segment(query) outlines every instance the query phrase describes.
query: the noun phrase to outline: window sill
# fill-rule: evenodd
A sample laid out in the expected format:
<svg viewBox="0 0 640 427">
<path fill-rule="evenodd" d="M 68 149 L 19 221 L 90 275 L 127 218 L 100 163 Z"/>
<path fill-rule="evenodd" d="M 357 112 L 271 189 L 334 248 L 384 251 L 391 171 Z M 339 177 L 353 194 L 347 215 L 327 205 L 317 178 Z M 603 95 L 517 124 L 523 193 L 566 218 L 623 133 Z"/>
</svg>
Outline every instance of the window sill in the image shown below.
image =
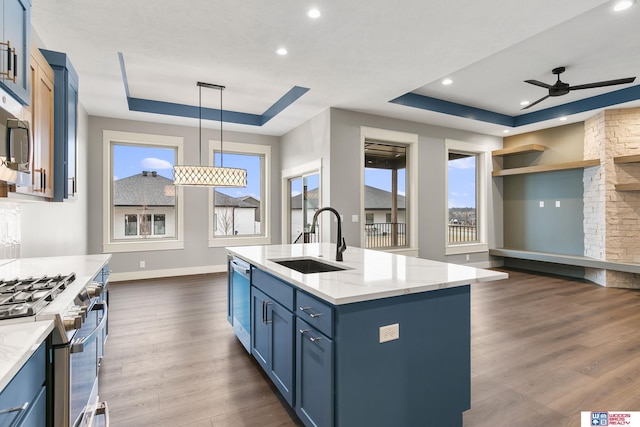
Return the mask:
<svg viewBox="0 0 640 427">
<path fill-rule="evenodd" d="M 475 243 L 471 244 L 450 245 L 445 247 L 445 255 L 451 255 L 473 253 L 488 252 L 488 244 L 484 243 Z"/>
<path fill-rule="evenodd" d="M 184 242 L 176 240 L 167 241 L 151 240 L 143 240 L 145 241 L 133 242 L 130 241 L 126 242 L 112 242 L 103 245 L 103 253 L 136 252 L 150 251 L 171 250 L 177 250 L 184 249 Z"/>
<path fill-rule="evenodd" d="M 266 236 L 251 236 L 249 237 L 218 237 L 209 239 L 208 247 L 219 247 L 236 246 L 259 245 L 264 245 L 271 244 L 271 238 Z"/>
</svg>

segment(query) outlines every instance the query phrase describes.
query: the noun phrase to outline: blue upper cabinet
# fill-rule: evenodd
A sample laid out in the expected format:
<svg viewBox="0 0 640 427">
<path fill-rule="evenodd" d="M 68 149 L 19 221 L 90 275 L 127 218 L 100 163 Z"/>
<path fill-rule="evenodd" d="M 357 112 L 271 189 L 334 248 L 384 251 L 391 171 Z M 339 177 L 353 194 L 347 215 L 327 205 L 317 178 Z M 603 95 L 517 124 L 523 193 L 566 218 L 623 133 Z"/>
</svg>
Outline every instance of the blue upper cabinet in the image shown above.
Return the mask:
<svg viewBox="0 0 640 427">
<path fill-rule="evenodd" d="M 53 69 L 55 74 L 54 93 L 54 188 L 53 201 L 61 201 L 75 195 L 77 191 L 76 171 L 77 167 L 77 127 L 78 105 L 78 76 L 67 55 L 63 53 L 41 49 L 42 53 Z"/>
<path fill-rule="evenodd" d="M 2 7 L 2 13 L 0 21 L 2 38 L 0 46 L 0 84 L 19 101 L 26 106 L 30 103 L 30 82 L 29 75 L 30 53 L 31 9 L 31 0 L 0 0 Z"/>
</svg>

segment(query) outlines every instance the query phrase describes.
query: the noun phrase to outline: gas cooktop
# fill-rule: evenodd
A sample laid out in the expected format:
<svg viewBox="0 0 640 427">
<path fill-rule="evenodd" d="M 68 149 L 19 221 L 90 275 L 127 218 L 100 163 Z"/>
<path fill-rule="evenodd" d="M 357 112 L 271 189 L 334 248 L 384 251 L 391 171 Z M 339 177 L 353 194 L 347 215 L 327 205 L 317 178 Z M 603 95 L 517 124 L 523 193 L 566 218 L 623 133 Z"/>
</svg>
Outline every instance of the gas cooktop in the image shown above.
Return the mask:
<svg viewBox="0 0 640 427">
<path fill-rule="evenodd" d="M 75 272 L 66 276 L 58 275 L 52 277 L 48 276 L 44 276 L 37 278 L 30 277 L 25 279 L 0 280 L 0 320 L 21 317 L 34 316 L 47 305 L 71 283 L 75 280 Z"/>
</svg>

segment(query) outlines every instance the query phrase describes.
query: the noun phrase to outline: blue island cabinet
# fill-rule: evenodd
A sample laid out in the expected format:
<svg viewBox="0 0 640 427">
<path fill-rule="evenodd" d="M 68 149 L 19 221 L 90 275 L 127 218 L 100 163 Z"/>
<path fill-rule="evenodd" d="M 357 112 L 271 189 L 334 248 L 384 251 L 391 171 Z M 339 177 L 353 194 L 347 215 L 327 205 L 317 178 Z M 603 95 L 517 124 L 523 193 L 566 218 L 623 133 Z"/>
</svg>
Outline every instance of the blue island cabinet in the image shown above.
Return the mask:
<svg viewBox="0 0 640 427">
<path fill-rule="evenodd" d="M 16 427 L 41 427 L 47 425 L 46 361 L 46 344 L 42 343 L 16 375 L 0 394 L 0 425 Z"/>
<path fill-rule="evenodd" d="M 279 355 L 275 354 L 272 342 L 263 342 L 270 332 L 264 332 L 280 320 L 271 314 L 276 308 L 289 312 L 284 306 L 293 308 L 296 328 L 291 333 L 295 348 L 295 400 L 287 399 L 305 425 L 318 427 L 339 426 L 396 427 L 463 426 L 462 414 L 470 405 L 470 285 L 340 305 L 332 305 L 254 267 L 252 271 L 252 315 L 254 355 L 264 367 L 264 360 L 282 357 L 288 367 L 289 346 L 285 345 Z M 381 343 L 380 327 L 398 324 L 399 338 Z M 289 324 L 280 331 L 285 335 Z M 283 305 L 282 294 L 287 301 Z"/>
<path fill-rule="evenodd" d="M 251 286 L 251 352 L 268 375 L 289 404 L 293 406 L 294 402 L 294 363 L 293 359 L 294 351 L 294 317 L 292 313 L 293 303 L 293 289 L 281 282 L 257 270 L 252 270 L 252 283 L 258 286 Z"/>
</svg>

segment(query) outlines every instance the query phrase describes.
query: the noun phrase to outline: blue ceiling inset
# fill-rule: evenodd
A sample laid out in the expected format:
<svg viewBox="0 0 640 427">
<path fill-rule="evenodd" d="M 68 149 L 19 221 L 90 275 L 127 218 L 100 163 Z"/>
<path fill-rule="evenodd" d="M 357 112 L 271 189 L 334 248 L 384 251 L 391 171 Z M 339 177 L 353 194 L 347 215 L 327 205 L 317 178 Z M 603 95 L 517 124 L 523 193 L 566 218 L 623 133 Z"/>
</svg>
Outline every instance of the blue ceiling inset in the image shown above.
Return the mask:
<svg viewBox="0 0 640 427">
<path fill-rule="evenodd" d="M 200 118 L 200 108 L 196 106 L 130 97 L 130 93 L 123 54 L 118 52 L 119 61 L 129 110 L 141 112 L 193 118 Z M 262 114 L 255 114 L 226 110 L 222 110 L 222 121 L 232 123 L 255 126 L 262 126 L 292 104 L 309 90 L 309 88 L 294 86 Z M 220 109 L 202 107 L 201 112 L 204 120 L 220 120 L 221 116 Z"/>
<path fill-rule="evenodd" d="M 640 85 L 634 86 L 560 105 L 537 111 L 516 116 L 511 116 L 444 100 L 413 93 L 408 93 L 390 101 L 392 103 L 456 116 L 511 127 L 517 127 L 593 110 L 640 99 Z"/>
</svg>

